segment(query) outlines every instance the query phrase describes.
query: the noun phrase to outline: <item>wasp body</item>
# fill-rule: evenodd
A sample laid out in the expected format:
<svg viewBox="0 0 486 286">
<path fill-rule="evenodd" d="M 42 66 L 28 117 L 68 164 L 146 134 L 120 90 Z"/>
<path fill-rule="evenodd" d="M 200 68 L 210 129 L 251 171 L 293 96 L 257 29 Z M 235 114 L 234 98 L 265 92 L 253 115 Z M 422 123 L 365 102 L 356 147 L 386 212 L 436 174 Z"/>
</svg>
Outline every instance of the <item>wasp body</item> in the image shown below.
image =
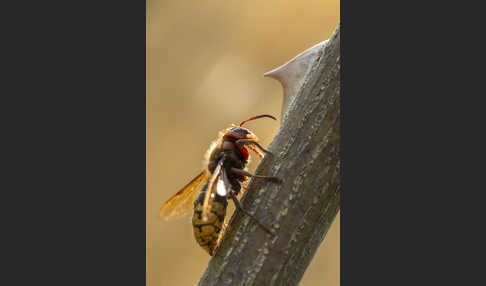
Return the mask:
<svg viewBox="0 0 486 286">
<path fill-rule="evenodd" d="M 268 117 L 276 120 L 272 115 L 260 115 L 245 120 L 238 126 L 233 125 L 223 131 L 207 152 L 207 168 L 203 171 L 164 204 L 161 209 L 159 215 L 166 218 L 172 217 L 184 213 L 192 199 L 197 194 L 196 190 L 200 189 L 198 196 L 193 202 L 194 212 L 192 221 L 196 240 L 209 254 L 213 255 L 221 237 L 227 205 L 227 200 L 232 199 L 236 207 L 256 221 L 265 231 L 272 233 L 261 222 L 242 208 L 238 201 L 237 196 L 241 190 L 241 184 L 249 177 L 269 179 L 279 181 L 276 177 L 254 175 L 245 170 L 250 156 L 248 149 L 253 150 L 261 159 L 264 153 L 270 153 L 257 142 L 258 138 L 248 129 L 241 127 L 245 122 L 264 117 Z"/>
<path fill-rule="evenodd" d="M 208 215 L 207 221 L 203 221 L 202 215 L 204 199 L 208 186 L 207 182 L 203 187 L 200 194 L 194 203 L 194 212 L 192 221 L 194 232 L 194 236 L 199 245 L 211 255 L 214 251 L 218 244 L 219 239 L 223 229 L 223 224 L 226 216 L 227 200 L 225 197 L 216 195 Z"/>
</svg>

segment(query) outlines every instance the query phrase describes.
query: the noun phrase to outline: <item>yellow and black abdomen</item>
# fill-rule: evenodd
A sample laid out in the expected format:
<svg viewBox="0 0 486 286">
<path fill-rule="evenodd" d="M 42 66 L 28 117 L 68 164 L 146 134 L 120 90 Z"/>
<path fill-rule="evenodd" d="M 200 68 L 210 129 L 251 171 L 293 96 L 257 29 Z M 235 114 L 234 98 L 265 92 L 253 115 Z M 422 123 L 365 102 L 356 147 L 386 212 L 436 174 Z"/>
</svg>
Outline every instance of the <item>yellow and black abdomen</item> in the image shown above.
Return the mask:
<svg viewBox="0 0 486 286">
<path fill-rule="evenodd" d="M 193 223 L 194 235 L 196 240 L 203 249 L 204 249 L 212 256 L 218 242 L 219 237 L 222 231 L 227 205 L 227 198 L 215 194 L 215 195 L 207 221 L 203 222 L 202 217 L 202 212 L 204 199 L 208 186 L 207 182 L 202 189 L 199 196 L 194 203 L 194 212 L 192 221 Z"/>
</svg>

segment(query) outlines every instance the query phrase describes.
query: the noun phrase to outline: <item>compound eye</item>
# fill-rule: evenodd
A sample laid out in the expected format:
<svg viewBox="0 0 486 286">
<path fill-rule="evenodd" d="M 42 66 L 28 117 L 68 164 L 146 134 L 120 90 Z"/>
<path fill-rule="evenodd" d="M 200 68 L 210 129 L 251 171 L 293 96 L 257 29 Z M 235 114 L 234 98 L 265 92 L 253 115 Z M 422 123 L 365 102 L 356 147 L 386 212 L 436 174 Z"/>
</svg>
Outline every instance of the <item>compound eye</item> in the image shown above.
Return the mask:
<svg viewBox="0 0 486 286">
<path fill-rule="evenodd" d="M 229 133 L 231 134 L 231 136 L 237 139 L 246 139 L 248 134 L 252 133 L 250 132 L 244 128 L 236 127 L 238 128 L 235 128 L 231 129 Z"/>
<path fill-rule="evenodd" d="M 241 128 L 240 127 L 232 129 L 232 133 L 233 131 L 234 133 L 244 135 L 249 134 L 249 131 L 244 128 Z"/>
</svg>

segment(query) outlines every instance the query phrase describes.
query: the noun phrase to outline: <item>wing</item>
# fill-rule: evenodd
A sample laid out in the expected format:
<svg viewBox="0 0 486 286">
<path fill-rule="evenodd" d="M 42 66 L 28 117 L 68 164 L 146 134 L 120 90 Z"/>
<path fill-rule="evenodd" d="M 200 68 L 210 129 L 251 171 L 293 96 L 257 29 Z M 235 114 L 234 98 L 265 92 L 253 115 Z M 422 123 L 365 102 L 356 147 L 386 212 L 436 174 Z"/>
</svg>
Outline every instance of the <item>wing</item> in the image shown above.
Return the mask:
<svg viewBox="0 0 486 286">
<path fill-rule="evenodd" d="M 210 212 L 213 200 L 216 192 L 214 183 L 217 181 L 220 176 L 222 167 L 225 157 L 223 157 L 218 163 L 213 173 L 208 185 L 203 203 L 202 215 L 202 219 L 203 221 L 207 221 L 208 215 Z"/>
<path fill-rule="evenodd" d="M 208 181 L 208 173 L 205 169 L 179 191 L 174 195 L 167 201 L 163 205 L 159 212 L 159 217 L 166 219 L 183 216 L 190 210 L 192 209 L 191 207 L 199 192 L 198 192 L 203 184 L 202 183 Z"/>
</svg>

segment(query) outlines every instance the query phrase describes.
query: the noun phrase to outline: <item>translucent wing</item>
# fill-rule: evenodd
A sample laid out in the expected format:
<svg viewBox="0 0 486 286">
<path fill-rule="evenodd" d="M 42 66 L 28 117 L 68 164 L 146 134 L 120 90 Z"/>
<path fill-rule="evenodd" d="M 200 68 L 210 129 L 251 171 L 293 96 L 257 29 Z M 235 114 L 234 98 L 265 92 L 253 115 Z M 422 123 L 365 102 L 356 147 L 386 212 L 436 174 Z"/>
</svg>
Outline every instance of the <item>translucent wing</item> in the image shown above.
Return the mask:
<svg viewBox="0 0 486 286">
<path fill-rule="evenodd" d="M 190 210 L 192 210 L 192 206 L 194 201 L 199 193 L 199 191 L 203 184 L 203 182 L 207 182 L 208 178 L 208 173 L 205 169 L 178 192 L 174 195 L 167 201 L 163 205 L 159 212 L 159 217 L 166 219 L 183 216 Z"/>
</svg>

